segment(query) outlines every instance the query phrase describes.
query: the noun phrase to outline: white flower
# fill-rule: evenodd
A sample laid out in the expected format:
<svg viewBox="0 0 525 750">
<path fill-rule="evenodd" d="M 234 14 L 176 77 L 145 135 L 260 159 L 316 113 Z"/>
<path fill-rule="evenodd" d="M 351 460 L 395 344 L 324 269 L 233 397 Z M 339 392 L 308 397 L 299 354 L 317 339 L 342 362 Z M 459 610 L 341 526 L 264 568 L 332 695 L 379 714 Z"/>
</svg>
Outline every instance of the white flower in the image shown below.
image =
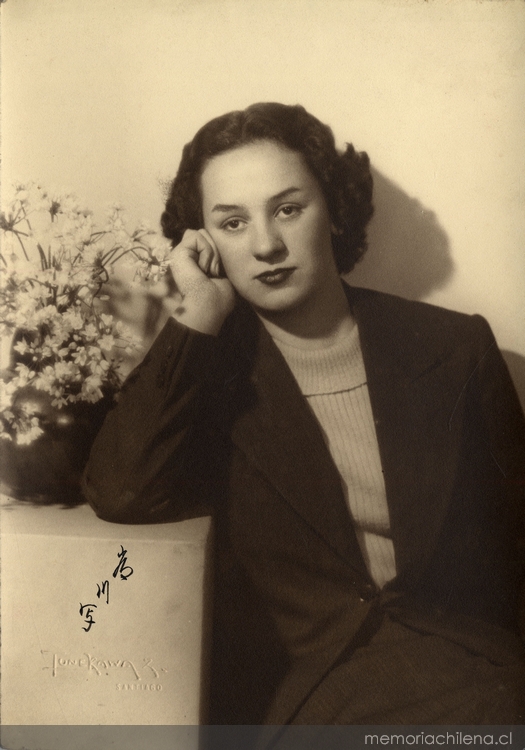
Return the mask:
<svg viewBox="0 0 525 750">
<path fill-rule="evenodd" d="M 37 418 L 31 421 L 31 425 L 29 429 L 22 431 L 18 431 L 16 437 L 16 443 L 19 445 L 26 445 L 32 442 L 41 435 L 44 431 L 40 426 Z"/>
<path fill-rule="evenodd" d="M 88 323 L 88 324 L 84 326 L 83 331 L 84 337 L 89 340 L 95 340 L 98 336 L 98 331 L 96 326 L 92 323 Z"/>
<path fill-rule="evenodd" d="M 115 338 L 111 335 L 103 335 L 99 340 L 99 345 L 101 349 L 106 351 L 110 351 L 114 348 L 115 344 Z"/>
<path fill-rule="evenodd" d="M 2 235 L 2 273 L 0 277 L 0 334 L 10 336 L 18 329 L 24 334 L 13 347 L 15 355 L 24 358 L 24 364 L 18 361 L 9 383 L 0 383 L 0 437 L 28 444 L 39 435 L 42 428 L 38 415 L 30 418 L 12 406 L 17 393 L 28 384 L 50 394 L 56 407 L 82 400 L 92 402 L 100 399 L 105 389 L 118 388 L 123 353 L 140 348 L 141 340 L 129 328 L 109 314 L 105 303 L 110 299 L 104 288 L 115 268 L 130 262 L 129 285 L 141 286 L 150 293 L 166 272 L 171 245 L 144 221 L 131 230 L 127 228 L 123 207 L 117 203 L 109 208 L 106 226 L 97 228 L 93 215 L 70 190 L 48 190 L 36 182 L 15 184 L 12 199 L 0 215 L 0 231 Z"/>
<path fill-rule="evenodd" d="M 19 341 L 13 346 L 13 349 L 22 355 L 24 355 L 29 349 L 27 342 L 23 339 Z"/>
<path fill-rule="evenodd" d="M 19 388 L 25 387 L 29 382 L 33 380 L 35 376 L 35 372 L 31 371 L 27 366 L 19 362 L 15 367 L 18 377 L 18 384 Z"/>
</svg>

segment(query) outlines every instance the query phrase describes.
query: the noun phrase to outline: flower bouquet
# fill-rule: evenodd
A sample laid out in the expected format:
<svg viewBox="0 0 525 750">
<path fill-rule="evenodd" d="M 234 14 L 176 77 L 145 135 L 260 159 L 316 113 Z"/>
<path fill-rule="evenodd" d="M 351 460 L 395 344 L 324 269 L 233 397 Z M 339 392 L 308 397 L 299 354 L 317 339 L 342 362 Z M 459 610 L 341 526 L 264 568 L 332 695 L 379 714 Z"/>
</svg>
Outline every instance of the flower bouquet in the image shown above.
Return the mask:
<svg viewBox="0 0 525 750">
<path fill-rule="evenodd" d="M 117 266 L 122 264 L 133 265 L 133 283 L 148 286 L 156 283 L 165 273 L 171 244 L 143 223 L 131 231 L 127 229 L 120 205 L 112 206 L 102 227 L 95 226 L 92 212 L 82 207 L 74 194 L 53 195 L 37 184 L 16 185 L 13 199 L 0 216 L 0 231 L 2 235 L 0 293 L 0 335 L 12 341 L 9 366 L 2 371 L 0 402 L 0 452 L 2 478 L 12 493 L 20 495 L 70 495 L 78 490 L 78 481 L 92 441 L 123 380 L 125 357 L 141 346 L 140 338 L 111 312 L 110 299 L 111 279 Z"/>
</svg>

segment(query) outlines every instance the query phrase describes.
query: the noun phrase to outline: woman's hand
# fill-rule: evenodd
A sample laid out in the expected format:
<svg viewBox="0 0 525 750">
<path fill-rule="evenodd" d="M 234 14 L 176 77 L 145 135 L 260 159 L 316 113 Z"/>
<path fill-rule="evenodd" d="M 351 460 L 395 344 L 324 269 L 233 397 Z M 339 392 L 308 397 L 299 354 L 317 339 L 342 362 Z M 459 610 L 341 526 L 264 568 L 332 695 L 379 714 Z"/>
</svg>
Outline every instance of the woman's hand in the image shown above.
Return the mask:
<svg viewBox="0 0 525 750">
<path fill-rule="evenodd" d="M 235 291 L 228 279 L 220 276 L 221 269 L 219 253 L 209 233 L 204 229 L 198 230 L 186 230 L 180 243 L 174 249 L 170 257 L 170 267 L 178 290 L 182 299 L 172 313 L 177 320 L 192 329 L 209 334 L 216 335 L 227 317 L 233 309 L 235 302 Z"/>
</svg>

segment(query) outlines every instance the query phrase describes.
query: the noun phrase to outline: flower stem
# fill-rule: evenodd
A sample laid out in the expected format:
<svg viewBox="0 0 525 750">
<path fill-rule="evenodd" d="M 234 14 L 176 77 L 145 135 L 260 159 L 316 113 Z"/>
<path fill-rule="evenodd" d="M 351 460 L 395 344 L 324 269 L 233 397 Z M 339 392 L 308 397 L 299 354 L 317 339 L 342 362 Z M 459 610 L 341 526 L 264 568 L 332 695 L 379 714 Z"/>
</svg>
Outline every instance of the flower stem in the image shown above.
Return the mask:
<svg viewBox="0 0 525 750">
<path fill-rule="evenodd" d="M 21 239 L 20 239 L 18 231 L 13 230 L 13 231 L 19 242 L 21 246 L 26 260 L 29 261 L 29 257 L 24 245 Z"/>
</svg>

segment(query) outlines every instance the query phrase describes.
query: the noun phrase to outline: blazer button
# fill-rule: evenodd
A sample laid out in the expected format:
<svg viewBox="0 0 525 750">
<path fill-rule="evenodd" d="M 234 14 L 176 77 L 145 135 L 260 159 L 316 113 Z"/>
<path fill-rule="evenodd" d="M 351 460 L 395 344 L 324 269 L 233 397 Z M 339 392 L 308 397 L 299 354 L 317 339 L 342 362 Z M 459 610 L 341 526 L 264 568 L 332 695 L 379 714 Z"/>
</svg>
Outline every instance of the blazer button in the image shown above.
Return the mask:
<svg viewBox="0 0 525 750">
<path fill-rule="evenodd" d="M 377 592 L 376 587 L 371 584 L 366 584 L 361 587 L 359 594 L 360 594 L 360 600 L 363 602 L 367 602 L 372 600 L 376 596 Z"/>
</svg>

